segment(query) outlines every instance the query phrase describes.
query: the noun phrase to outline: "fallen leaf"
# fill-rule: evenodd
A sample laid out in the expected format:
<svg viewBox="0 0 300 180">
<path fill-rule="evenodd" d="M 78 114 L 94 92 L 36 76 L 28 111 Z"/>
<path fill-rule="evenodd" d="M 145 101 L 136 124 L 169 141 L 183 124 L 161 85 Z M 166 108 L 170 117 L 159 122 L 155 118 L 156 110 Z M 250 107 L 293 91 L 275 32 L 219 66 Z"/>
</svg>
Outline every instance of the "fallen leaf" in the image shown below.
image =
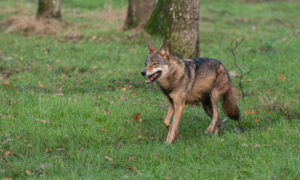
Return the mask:
<svg viewBox="0 0 300 180">
<path fill-rule="evenodd" d="M 257 28 L 255 25 L 251 25 L 251 29 L 255 31 Z"/>
<path fill-rule="evenodd" d="M 29 170 L 25 170 L 26 174 L 28 175 L 32 175 L 32 174 Z"/>
<path fill-rule="evenodd" d="M 139 139 L 142 139 L 144 136 L 140 134 L 138 136 Z"/>
<path fill-rule="evenodd" d="M 106 132 L 108 132 L 108 130 L 107 130 L 103 128 L 102 127 L 101 131 Z"/>
<path fill-rule="evenodd" d="M 35 120 L 40 122 L 44 124 L 48 124 L 49 122 L 47 120 L 43 120 L 39 119 L 36 118 Z"/>
<path fill-rule="evenodd" d="M 8 80 L 4 81 L 1 83 L 3 86 L 9 86 L 10 84 Z"/>
<path fill-rule="evenodd" d="M 10 141 L 12 141 L 12 139 L 10 138 L 6 139 L 2 144 L 5 144 L 9 142 Z"/>
<path fill-rule="evenodd" d="M 0 76 L 2 79 L 2 77 L 6 77 L 6 78 L 10 77 L 11 73 L 11 71 L 9 70 L 4 70 L 1 72 L 3 75 L 4 76 Z"/>
<path fill-rule="evenodd" d="M 10 151 L 6 151 L 5 153 L 4 151 L 4 155 L 8 156 L 12 153 Z"/>
<path fill-rule="evenodd" d="M 129 159 L 129 161 L 133 161 L 137 158 L 135 157 L 129 157 L 128 161 Z"/>
<path fill-rule="evenodd" d="M 41 88 L 43 88 L 45 86 L 39 81 L 38 83 Z"/>
<path fill-rule="evenodd" d="M 279 78 L 281 81 L 285 81 L 286 77 L 285 75 L 281 74 L 280 73 Z"/>
<path fill-rule="evenodd" d="M 233 77 L 238 77 L 238 74 L 234 71 L 229 71 L 229 75 Z"/>
<path fill-rule="evenodd" d="M 256 149 L 257 148 L 261 147 L 259 144 L 255 144 Z"/>
<path fill-rule="evenodd" d="M 258 118 L 255 118 L 254 122 L 257 123 L 259 122 Z"/>
<path fill-rule="evenodd" d="M 133 122 L 137 122 L 139 119 L 139 115 L 140 117 L 141 113 L 136 113 L 134 117 Z"/>
<path fill-rule="evenodd" d="M 119 99 L 119 101 L 129 100 L 128 99 L 128 97 L 126 95 L 122 95 Z"/>
<path fill-rule="evenodd" d="M 244 143 L 240 144 L 245 147 L 248 147 L 248 144 Z"/>
<path fill-rule="evenodd" d="M 2 178 L 2 180 L 14 180 L 11 178 Z"/>
<path fill-rule="evenodd" d="M 54 94 L 56 96 L 64 96 L 64 93 L 61 91 Z"/>
<path fill-rule="evenodd" d="M 104 110 L 103 111 L 105 115 L 106 115 L 110 114 L 111 110 L 106 110 L 108 111 Z"/>
<path fill-rule="evenodd" d="M 113 161 L 113 159 L 108 156 L 105 156 L 105 160 L 106 159 L 110 161 Z"/>
<path fill-rule="evenodd" d="M 41 164 L 40 167 L 41 169 L 45 169 L 46 168 L 46 164 Z"/>
<path fill-rule="evenodd" d="M 116 148 L 120 148 L 124 145 L 120 142 L 119 142 L 116 144 Z"/>
</svg>

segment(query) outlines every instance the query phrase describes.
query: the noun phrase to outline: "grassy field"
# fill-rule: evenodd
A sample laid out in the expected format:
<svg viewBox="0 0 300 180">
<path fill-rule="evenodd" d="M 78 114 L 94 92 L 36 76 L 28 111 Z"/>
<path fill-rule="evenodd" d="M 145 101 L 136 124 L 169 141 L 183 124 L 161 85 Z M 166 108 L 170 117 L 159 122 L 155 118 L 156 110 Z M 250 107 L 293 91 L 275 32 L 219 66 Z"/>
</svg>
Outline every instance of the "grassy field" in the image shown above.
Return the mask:
<svg viewBox="0 0 300 180">
<path fill-rule="evenodd" d="M 126 12 L 127 1 L 104 1 L 64 0 L 62 6 L 63 21 L 68 22 L 57 34 L 45 36 L 17 31 L 5 34 L 7 27 L 0 26 L 0 177 L 16 179 L 55 179 L 59 178 L 68 179 L 240 179 L 300 179 L 300 139 L 299 135 L 300 123 L 300 78 L 299 74 L 300 64 L 300 3 L 287 3 L 277 2 L 248 4 L 234 1 L 229 3 L 205 0 L 200 2 L 201 22 L 201 56 L 220 59 L 229 71 L 239 72 L 228 49 L 231 42 L 245 37 L 245 41 L 239 48 L 237 54 L 238 62 L 244 71 L 259 67 L 243 79 L 243 83 L 247 97 L 238 101 L 242 116 L 242 126 L 246 132 L 240 133 L 234 129 L 237 124 L 231 120 L 224 123 L 221 136 L 207 136 L 203 134 L 210 121 L 201 107 L 186 107 L 179 129 L 180 135 L 177 141 L 171 145 L 165 145 L 164 141 L 167 131 L 163 124 L 163 118 L 167 111 L 168 103 L 156 84 L 147 85 L 139 72 L 143 69 L 147 48 L 144 33 L 135 38 L 130 38 L 134 32 L 122 32 L 122 26 Z M 38 2 L 27 0 L 0 0 L 0 21 L 15 16 L 25 17 L 34 15 Z M 151 37 L 151 42 L 158 48 L 164 39 L 158 37 Z M 238 77 L 232 77 L 233 83 L 238 84 Z"/>
</svg>

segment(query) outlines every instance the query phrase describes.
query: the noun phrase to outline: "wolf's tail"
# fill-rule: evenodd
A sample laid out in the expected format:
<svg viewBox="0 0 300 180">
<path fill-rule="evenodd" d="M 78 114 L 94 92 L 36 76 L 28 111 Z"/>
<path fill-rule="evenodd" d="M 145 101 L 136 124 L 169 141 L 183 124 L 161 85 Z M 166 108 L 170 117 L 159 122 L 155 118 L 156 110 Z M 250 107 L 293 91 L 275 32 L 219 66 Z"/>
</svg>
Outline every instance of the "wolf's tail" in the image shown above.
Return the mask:
<svg viewBox="0 0 300 180">
<path fill-rule="evenodd" d="M 230 85 L 229 89 L 224 95 L 222 100 L 222 104 L 224 112 L 226 113 L 228 117 L 234 120 L 239 121 L 240 119 L 240 112 L 238 107 L 236 103 L 236 99 L 237 93 L 236 89 L 232 83 L 230 83 Z"/>
</svg>

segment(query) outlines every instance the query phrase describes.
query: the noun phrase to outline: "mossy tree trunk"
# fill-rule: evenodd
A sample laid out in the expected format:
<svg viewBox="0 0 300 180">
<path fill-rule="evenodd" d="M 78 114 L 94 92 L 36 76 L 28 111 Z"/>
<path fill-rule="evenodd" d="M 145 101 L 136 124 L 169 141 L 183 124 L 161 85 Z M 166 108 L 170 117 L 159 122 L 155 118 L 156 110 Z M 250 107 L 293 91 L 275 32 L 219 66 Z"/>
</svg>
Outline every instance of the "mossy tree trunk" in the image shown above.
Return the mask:
<svg viewBox="0 0 300 180">
<path fill-rule="evenodd" d="M 39 0 L 38 10 L 37 14 L 37 18 L 50 18 L 61 19 L 60 6 L 60 0 Z"/>
<path fill-rule="evenodd" d="M 149 19 L 146 24 L 145 27 L 146 32 L 147 32 L 152 35 L 158 35 L 165 36 L 168 19 L 167 20 L 168 16 L 167 15 L 169 11 L 168 4 L 172 2 L 172 0 L 159 0 Z"/>
<path fill-rule="evenodd" d="M 155 0 L 129 0 L 128 10 L 127 13 L 127 17 L 125 21 L 124 29 L 126 30 L 142 26 L 146 23 L 150 16 L 155 6 Z"/>
<path fill-rule="evenodd" d="M 150 18 L 145 27 L 146 31 L 152 34 L 157 34 L 165 36 L 165 43 L 167 43 L 169 47 L 171 54 L 184 58 L 188 58 L 195 57 L 199 56 L 199 0 L 159 0 L 156 8 Z"/>
</svg>

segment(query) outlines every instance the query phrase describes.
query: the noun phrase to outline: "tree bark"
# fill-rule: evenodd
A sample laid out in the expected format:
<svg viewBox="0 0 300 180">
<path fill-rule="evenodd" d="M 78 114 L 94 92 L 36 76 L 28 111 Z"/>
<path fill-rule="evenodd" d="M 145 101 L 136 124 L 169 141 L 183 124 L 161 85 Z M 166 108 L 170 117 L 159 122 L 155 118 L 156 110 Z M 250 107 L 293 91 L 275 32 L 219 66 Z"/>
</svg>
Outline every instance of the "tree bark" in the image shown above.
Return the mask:
<svg viewBox="0 0 300 180">
<path fill-rule="evenodd" d="M 173 0 L 159 0 L 149 19 L 146 24 L 145 27 L 146 32 L 147 32 L 152 35 L 156 35 L 165 36 L 166 32 L 167 22 L 168 24 L 167 15 L 169 11 L 168 4 Z"/>
<path fill-rule="evenodd" d="M 60 0 L 39 0 L 38 10 L 37 14 L 37 18 L 50 18 L 61 19 L 60 6 Z"/>
<path fill-rule="evenodd" d="M 158 4 L 151 17 L 147 23 L 145 27 L 146 31 L 152 34 L 157 34 L 165 36 L 165 43 L 167 43 L 171 54 L 184 58 L 190 58 L 199 56 L 199 0 L 159 0 Z"/>
<path fill-rule="evenodd" d="M 165 41 L 168 45 L 172 54 L 179 56 L 183 58 L 190 58 L 199 56 L 199 0 L 175 0 L 168 4 L 169 12 L 168 14 L 170 23 L 168 25 L 166 29 Z"/>
<path fill-rule="evenodd" d="M 125 22 L 124 29 L 126 30 L 138 27 L 143 27 L 149 18 L 155 6 L 155 0 L 129 0 L 128 10 L 127 13 L 127 17 Z"/>
</svg>

